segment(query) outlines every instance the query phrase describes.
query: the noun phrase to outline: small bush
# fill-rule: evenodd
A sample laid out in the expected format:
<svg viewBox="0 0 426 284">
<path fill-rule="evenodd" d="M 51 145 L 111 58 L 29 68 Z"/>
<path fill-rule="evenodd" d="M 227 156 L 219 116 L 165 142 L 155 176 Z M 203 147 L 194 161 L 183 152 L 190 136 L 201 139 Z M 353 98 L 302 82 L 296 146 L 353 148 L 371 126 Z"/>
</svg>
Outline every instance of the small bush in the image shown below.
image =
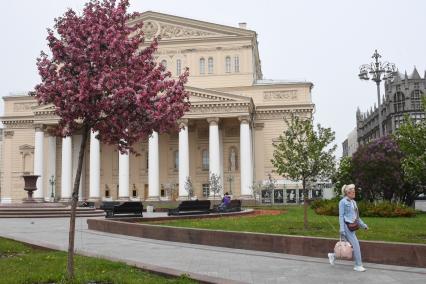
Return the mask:
<svg viewBox="0 0 426 284">
<path fill-rule="evenodd" d="M 387 201 L 375 203 L 368 202 L 364 201 L 359 201 L 361 202 L 357 203 L 359 211 L 361 217 L 414 217 L 416 214 L 415 210 L 402 204 L 392 203 Z M 330 200 L 317 200 L 312 203 L 311 207 L 317 214 L 322 215 L 338 216 L 339 212 L 338 203 L 339 205 L 339 200 L 335 198 Z"/>
</svg>

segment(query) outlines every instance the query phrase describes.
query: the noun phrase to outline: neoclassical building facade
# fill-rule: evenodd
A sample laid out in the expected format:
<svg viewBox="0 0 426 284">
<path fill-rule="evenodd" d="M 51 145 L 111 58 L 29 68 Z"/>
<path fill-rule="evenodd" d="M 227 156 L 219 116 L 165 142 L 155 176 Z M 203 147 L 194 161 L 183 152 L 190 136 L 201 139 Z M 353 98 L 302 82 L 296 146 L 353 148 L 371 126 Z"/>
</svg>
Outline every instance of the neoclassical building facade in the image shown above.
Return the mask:
<svg viewBox="0 0 426 284">
<path fill-rule="evenodd" d="M 142 14 L 136 21 L 143 21 L 145 34 L 148 40 L 156 36 L 161 36 L 157 58 L 175 77 L 188 66 L 191 74 L 186 88 L 190 94 L 191 108 L 179 122 L 183 127 L 178 133 L 154 134 L 146 141 L 142 141 L 134 147 L 141 155 L 122 155 L 113 146 L 101 144 L 92 134 L 86 151 L 80 188 L 80 198 L 84 200 L 112 200 L 121 199 L 156 200 L 186 198 L 185 179 L 191 177 L 195 195 L 200 199 L 212 197 L 209 188 L 209 172 L 220 176 L 223 190 L 242 198 L 253 198 L 252 182 L 265 180 L 273 170 L 271 160 L 273 153 L 273 143 L 286 127 L 282 117 L 294 112 L 303 117 L 310 117 L 314 107 L 311 96 L 312 83 L 304 81 L 275 81 L 263 79 L 256 32 L 247 29 L 243 23 L 237 28 L 148 11 Z M 82 137 L 78 134 L 65 138 L 59 138 L 49 135 L 48 129 L 55 126 L 57 119 L 51 106 L 38 106 L 35 100 L 25 94 L 4 96 L 4 115 L 1 119 L 4 125 L 0 199 L 2 203 L 19 202 L 25 197 L 22 175 L 35 173 L 40 176 L 35 197 L 41 199 L 69 200 L 76 171 L 79 147 Z M 279 185 L 286 184 L 287 189 L 298 186 L 275 175 Z M 170 190 L 172 183 L 177 190 Z"/>
</svg>

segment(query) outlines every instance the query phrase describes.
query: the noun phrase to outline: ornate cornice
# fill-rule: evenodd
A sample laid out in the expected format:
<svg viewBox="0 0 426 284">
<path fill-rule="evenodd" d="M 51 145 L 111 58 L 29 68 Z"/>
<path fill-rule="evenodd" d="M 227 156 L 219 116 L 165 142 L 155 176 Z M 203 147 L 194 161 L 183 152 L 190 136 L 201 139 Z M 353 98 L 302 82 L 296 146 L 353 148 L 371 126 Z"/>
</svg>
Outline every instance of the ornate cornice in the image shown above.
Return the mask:
<svg viewBox="0 0 426 284">
<path fill-rule="evenodd" d="M 311 114 L 314 108 L 314 104 L 310 104 L 306 105 L 287 105 L 279 107 L 275 106 L 260 106 L 256 108 L 255 115 L 255 120 L 270 119 L 283 118 L 284 116 L 289 114 L 292 113 L 300 113 Z"/>
</svg>

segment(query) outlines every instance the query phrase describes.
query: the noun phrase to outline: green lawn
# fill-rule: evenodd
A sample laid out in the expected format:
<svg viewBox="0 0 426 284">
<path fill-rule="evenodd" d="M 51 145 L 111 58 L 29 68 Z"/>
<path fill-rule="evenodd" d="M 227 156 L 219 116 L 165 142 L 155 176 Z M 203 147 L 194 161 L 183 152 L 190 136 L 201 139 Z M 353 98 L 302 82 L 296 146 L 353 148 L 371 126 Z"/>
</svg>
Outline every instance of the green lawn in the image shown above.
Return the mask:
<svg viewBox="0 0 426 284">
<path fill-rule="evenodd" d="M 149 273 L 140 269 L 121 263 L 94 258 L 80 256 L 76 256 L 75 262 L 76 266 L 76 278 L 74 282 L 67 282 L 64 277 L 66 270 L 66 253 L 57 251 L 50 251 L 32 248 L 24 244 L 11 240 L 0 238 L 0 284 L 45 283 L 131 283 L 197 283 L 183 276 L 180 278 L 167 278 Z"/>
<path fill-rule="evenodd" d="M 279 234 L 312 236 L 337 238 L 339 234 L 338 218 L 333 216 L 327 216 L 317 215 L 310 207 L 308 213 L 309 227 L 308 231 L 303 229 L 303 207 L 299 206 L 274 206 L 269 209 L 285 209 L 282 214 L 274 216 L 268 215 L 236 217 L 226 217 L 211 219 L 200 219 L 176 220 L 158 223 L 164 225 L 183 227 L 189 227 L 235 231 L 255 232 Z M 360 230 L 357 233 L 358 238 L 362 240 L 371 240 L 416 243 L 426 243 L 426 214 L 419 214 L 415 217 L 409 218 L 398 217 L 394 218 L 366 217 L 361 219 L 371 228 L 368 231 Z M 269 207 L 260 207 L 266 209 Z"/>
</svg>

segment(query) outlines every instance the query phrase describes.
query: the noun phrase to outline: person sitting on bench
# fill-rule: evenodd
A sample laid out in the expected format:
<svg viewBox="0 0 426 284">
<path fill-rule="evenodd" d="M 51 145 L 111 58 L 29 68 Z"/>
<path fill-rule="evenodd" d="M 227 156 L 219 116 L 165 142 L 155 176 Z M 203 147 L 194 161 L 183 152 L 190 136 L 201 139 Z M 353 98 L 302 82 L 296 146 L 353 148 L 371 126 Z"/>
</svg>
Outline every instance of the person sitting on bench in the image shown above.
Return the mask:
<svg viewBox="0 0 426 284">
<path fill-rule="evenodd" d="M 220 207 L 218 207 L 219 211 L 222 211 L 226 209 L 227 207 L 231 202 L 231 197 L 228 193 L 227 191 L 222 199 L 222 203 L 218 206 Z"/>
</svg>

